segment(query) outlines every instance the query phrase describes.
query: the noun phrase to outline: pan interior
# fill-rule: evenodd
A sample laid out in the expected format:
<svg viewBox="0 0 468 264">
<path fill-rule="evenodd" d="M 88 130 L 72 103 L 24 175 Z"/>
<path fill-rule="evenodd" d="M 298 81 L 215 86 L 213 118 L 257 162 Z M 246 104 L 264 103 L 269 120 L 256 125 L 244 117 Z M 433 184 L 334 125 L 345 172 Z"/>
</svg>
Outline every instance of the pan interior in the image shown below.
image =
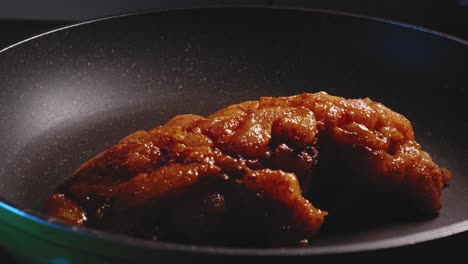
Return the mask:
<svg viewBox="0 0 468 264">
<path fill-rule="evenodd" d="M 424 232 L 467 220 L 468 180 L 466 176 L 468 119 L 462 115 L 466 110 L 468 76 L 464 73 L 468 60 L 466 44 L 406 27 L 353 17 L 311 11 L 264 9 L 233 9 L 206 9 L 143 14 L 110 19 L 65 29 L 29 41 L 0 53 L 0 85 L 2 92 L 0 99 L 0 145 L 4 148 L 0 160 L 0 192 L 3 198 L 24 209 L 40 211 L 45 200 L 55 186 L 85 161 L 99 153 L 133 131 L 152 128 L 179 114 L 190 113 L 206 115 L 228 105 L 265 96 L 291 95 L 306 92 L 326 91 L 331 94 L 355 98 L 368 96 L 407 116 L 413 123 L 417 139 L 438 163 L 452 170 L 454 178 L 442 194 L 443 208 L 440 215 L 433 219 L 372 218 L 372 214 L 359 214 L 361 224 L 335 232 L 323 232 L 313 243 L 320 248 L 360 242 L 371 242 Z M 397 209 L 391 216 L 400 214 Z"/>
</svg>

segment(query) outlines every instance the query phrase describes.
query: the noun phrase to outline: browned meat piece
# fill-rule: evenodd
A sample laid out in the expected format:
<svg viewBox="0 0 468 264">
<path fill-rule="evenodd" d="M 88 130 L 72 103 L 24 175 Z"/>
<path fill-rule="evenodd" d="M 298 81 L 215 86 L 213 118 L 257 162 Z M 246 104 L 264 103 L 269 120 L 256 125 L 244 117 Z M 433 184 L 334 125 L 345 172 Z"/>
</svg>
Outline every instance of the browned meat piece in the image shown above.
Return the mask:
<svg viewBox="0 0 468 264">
<path fill-rule="evenodd" d="M 230 106 L 206 118 L 194 115 L 177 116 L 166 124 L 149 131 L 139 131 L 121 140 L 118 144 L 84 164 L 59 187 L 46 206 L 49 215 L 76 225 L 83 225 L 153 239 L 191 243 L 205 243 L 221 245 L 258 246 L 292 245 L 306 241 L 318 232 L 327 213 L 314 207 L 303 195 L 318 189 L 316 178 L 345 179 L 346 175 L 327 175 L 327 167 L 345 166 L 353 174 L 352 181 L 361 182 L 367 187 L 380 193 L 398 193 L 422 212 L 434 214 L 439 211 L 441 188 L 450 178 L 450 173 L 445 169 L 437 166 L 416 142 L 410 122 L 402 116 L 369 99 L 348 100 L 322 93 L 275 98 L 267 97 Z"/>
<path fill-rule="evenodd" d="M 323 169 L 325 173 L 334 166 L 345 167 L 350 173 L 359 177 L 345 182 L 356 181 L 365 186 L 374 193 L 384 193 L 401 194 L 421 212 L 429 214 L 437 214 L 441 208 L 440 199 L 442 187 L 451 177 L 450 172 L 434 163 L 428 153 L 424 152 L 415 140 L 411 123 L 403 116 L 382 105 L 367 98 L 363 99 L 345 99 L 340 97 L 332 96 L 322 92 L 314 94 L 304 94 L 296 96 L 280 98 L 262 98 L 259 105 L 268 106 L 308 107 L 316 116 L 321 154 L 328 153 L 319 158 L 320 162 L 326 164 Z M 323 186 L 315 186 L 319 189 Z"/>
</svg>

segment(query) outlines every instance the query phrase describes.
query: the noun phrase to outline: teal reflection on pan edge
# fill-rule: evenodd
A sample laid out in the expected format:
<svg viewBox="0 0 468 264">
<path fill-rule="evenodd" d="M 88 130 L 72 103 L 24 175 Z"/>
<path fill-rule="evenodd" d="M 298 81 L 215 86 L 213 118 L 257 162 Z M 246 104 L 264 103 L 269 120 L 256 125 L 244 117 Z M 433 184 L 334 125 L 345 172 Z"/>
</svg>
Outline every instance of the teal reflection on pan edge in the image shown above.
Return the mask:
<svg viewBox="0 0 468 264">
<path fill-rule="evenodd" d="M 69 231 L 67 227 L 51 222 L 46 219 L 43 219 L 39 217 L 33 215 L 14 207 L 2 201 L 0 201 L 0 209 L 3 209 L 13 214 L 24 218 L 37 223 L 49 226 L 60 229 L 60 230 Z"/>
<path fill-rule="evenodd" d="M 50 264 L 69 264 L 70 262 L 67 258 L 63 257 L 56 257 L 51 259 L 47 262 Z"/>
</svg>

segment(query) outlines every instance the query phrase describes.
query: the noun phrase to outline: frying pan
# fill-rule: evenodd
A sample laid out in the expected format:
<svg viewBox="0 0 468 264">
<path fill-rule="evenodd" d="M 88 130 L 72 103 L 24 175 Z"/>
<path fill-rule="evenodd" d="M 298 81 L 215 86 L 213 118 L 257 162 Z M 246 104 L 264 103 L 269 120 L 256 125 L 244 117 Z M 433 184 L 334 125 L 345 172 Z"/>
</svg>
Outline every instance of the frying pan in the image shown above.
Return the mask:
<svg viewBox="0 0 468 264">
<path fill-rule="evenodd" d="M 337 257 L 392 256 L 424 251 L 425 256 L 438 255 L 434 247 L 453 253 L 467 238 L 461 233 L 468 229 L 468 165 L 467 147 L 468 53 L 467 42 L 443 34 L 392 22 L 346 14 L 316 10 L 261 8 L 208 8 L 142 13 L 101 19 L 55 30 L 19 43 L 0 53 L 0 184 L 0 242 L 2 249 L 18 259 L 43 263 L 150 262 L 198 258 L 213 259 L 227 256 L 263 260 L 280 257 L 321 259 Z M 55 186 L 85 161 L 112 145 L 127 134 L 140 129 L 149 129 L 164 123 L 177 114 L 190 113 L 206 115 L 228 105 L 265 96 L 282 96 L 321 91 L 347 97 L 370 97 L 407 116 L 413 123 L 417 139 L 438 163 L 449 168 L 454 178 L 443 191 L 441 215 L 432 219 L 407 219 L 398 217 L 398 210 L 381 218 L 360 218 L 364 224 L 334 232 L 324 232 L 307 248 L 246 249 L 154 242 L 82 228 L 74 228 L 50 221 L 41 213 L 42 205 Z"/>
</svg>

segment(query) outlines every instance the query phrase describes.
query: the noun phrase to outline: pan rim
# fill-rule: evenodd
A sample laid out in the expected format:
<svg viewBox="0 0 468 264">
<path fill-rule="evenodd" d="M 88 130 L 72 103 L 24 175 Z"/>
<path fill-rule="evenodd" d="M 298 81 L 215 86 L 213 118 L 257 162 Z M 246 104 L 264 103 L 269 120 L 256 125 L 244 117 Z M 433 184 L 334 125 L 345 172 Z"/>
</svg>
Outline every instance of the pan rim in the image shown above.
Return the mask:
<svg viewBox="0 0 468 264">
<path fill-rule="evenodd" d="M 219 247 L 163 242 L 155 242 L 127 236 L 110 233 L 88 228 L 79 228 L 73 227 L 48 220 L 42 213 L 30 211 L 24 208 L 17 207 L 11 202 L 0 196 L 0 210 L 4 210 L 19 217 L 23 217 L 32 222 L 65 232 L 129 246 L 140 247 L 152 250 L 220 255 L 245 256 L 304 256 L 367 252 L 392 248 L 402 247 L 433 240 L 468 231 L 468 220 L 461 221 L 447 226 L 395 238 L 390 238 L 369 242 L 364 242 L 333 246 L 313 246 L 306 248 L 268 248 L 262 249 L 252 248 Z M 167 9 L 144 11 L 99 18 L 69 25 L 55 29 L 39 34 L 18 42 L 0 50 L 0 54 L 27 42 L 56 32 L 97 22 L 123 18 L 134 16 L 170 12 L 212 9 L 245 9 L 278 10 L 309 12 L 349 17 L 393 25 L 431 34 L 457 42 L 468 46 L 468 41 L 445 33 L 422 27 L 409 24 L 381 18 L 345 12 L 322 9 L 266 6 L 227 6 L 215 7 Z"/>
<path fill-rule="evenodd" d="M 154 14 L 167 12 L 195 10 L 216 9 L 256 9 L 296 11 L 320 13 L 328 14 L 332 15 L 345 16 L 379 22 L 393 25 L 411 29 L 435 35 L 439 37 L 446 38 L 468 46 L 468 41 L 452 35 L 428 28 L 394 20 L 381 18 L 373 16 L 359 14 L 348 12 L 325 9 L 317 8 L 284 7 L 280 6 L 264 6 L 260 5 L 256 6 L 213 6 L 207 7 L 185 8 L 164 9 L 160 9 L 137 12 L 134 12 L 102 17 L 71 24 L 44 32 L 25 39 L 10 45 L 0 50 L 0 54 L 6 51 L 29 41 L 60 31 L 93 23 L 127 17 L 149 14 Z"/>
<path fill-rule="evenodd" d="M 0 197 L 0 213 L 2 209 L 9 213 L 35 223 L 57 231 L 71 234 L 93 239 L 98 239 L 110 243 L 117 243 L 124 246 L 130 246 L 145 249 L 179 253 L 190 253 L 231 256 L 299 256 L 330 255 L 354 253 L 371 252 L 381 250 L 408 246 L 434 240 L 439 239 L 464 232 L 468 230 L 468 220 L 461 221 L 450 225 L 409 235 L 393 238 L 383 239 L 375 241 L 354 243 L 335 246 L 312 246 L 304 248 L 248 248 L 222 247 L 176 243 L 160 241 L 151 241 L 124 235 L 111 233 L 85 227 L 74 227 L 45 217 L 42 213 L 36 212 L 31 212 L 14 206 L 5 201 L 6 200 Z M 41 239 L 56 243 L 56 241 L 40 235 Z M 94 252 L 86 248 L 80 247 L 78 250 Z M 16 227 L 15 222 L 10 224 Z"/>
</svg>

